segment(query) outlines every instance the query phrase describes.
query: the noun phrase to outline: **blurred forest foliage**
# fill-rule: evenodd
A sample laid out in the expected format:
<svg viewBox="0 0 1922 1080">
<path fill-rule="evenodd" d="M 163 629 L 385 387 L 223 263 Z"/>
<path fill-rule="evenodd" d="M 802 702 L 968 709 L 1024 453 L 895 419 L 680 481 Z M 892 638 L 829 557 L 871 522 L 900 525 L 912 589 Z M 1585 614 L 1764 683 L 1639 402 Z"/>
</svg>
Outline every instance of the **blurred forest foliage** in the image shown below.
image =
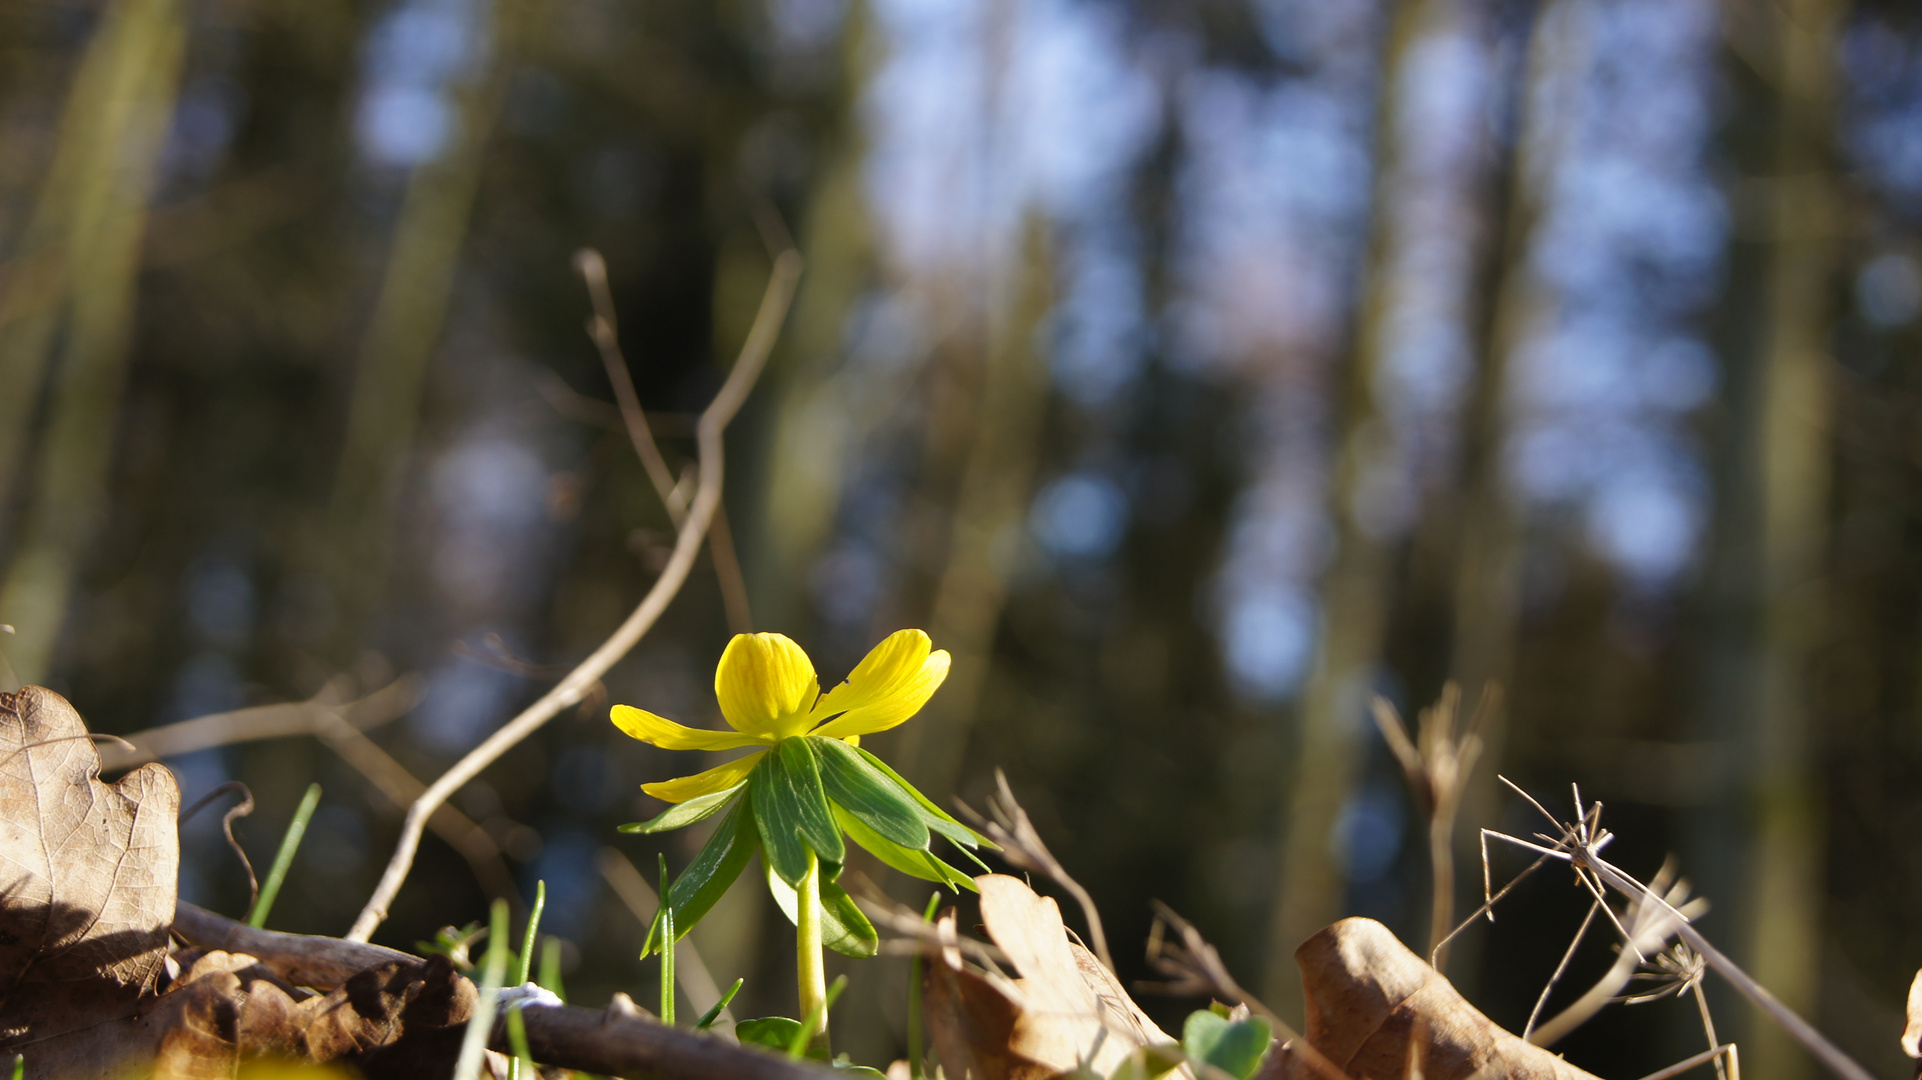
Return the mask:
<svg viewBox="0 0 1922 1080">
<path fill-rule="evenodd" d="M 719 552 L 595 701 L 514 751 L 455 800 L 491 841 L 464 853 L 431 838 L 382 938 L 402 946 L 481 915 L 488 893 L 548 883 L 547 928 L 570 941 L 568 987 L 590 1004 L 652 977 L 606 850 L 684 865 L 701 836 L 617 837 L 612 828 L 660 809 L 636 787 L 689 769 L 606 722 L 607 700 L 715 725 L 709 673 L 730 632 L 749 627 L 793 635 L 835 680 L 888 630 L 923 626 L 957 663 L 926 716 L 874 743 L 929 795 L 979 801 L 1002 766 L 1048 841 L 1103 906 L 1125 978 L 1138 978 L 1151 897 L 1187 913 L 1278 1008 L 1299 997 L 1291 950 L 1337 914 L 1370 914 L 1418 944 L 1429 920 L 1424 828 L 1366 711 L 1375 692 L 1412 714 L 1449 680 L 1508 688 L 1462 817 L 1460 911 L 1477 899 L 1475 827 L 1534 830 L 1494 772 L 1560 803 L 1570 781 L 1608 804 L 1617 863 L 1644 876 L 1670 851 L 1714 908 L 1703 929 L 1874 1070 L 1893 1075 L 1899 1004 L 1922 939 L 1922 8 L 1886 0 L 0 0 L 0 615 L 5 682 L 53 686 L 104 732 L 418 679 L 419 705 L 369 734 L 416 778 L 430 779 L 605 638 L 657 573 L 674 528 L 623 432 L 573 253 L 600 249 L 637 391 L 676 471 L 692 459 L 691 424 L 743 341 L 784 229 L 808 267 L 770 371 L 735 429 Z M 171 757 L 188 801 L 239 778 L 262 804 L 240 833 L 260 865 L 309 780 L 327 793 L 275 918 L 282 929 L 341 933 L 391 852 L 402 809 L 357 767 L 305 736 L 248 742 Z M 1496 1021 L 1518 1028 L 1581 914 L 1564 878 L 1545 874 L 1453 949 L 1449 973 Z M 737 889 L 694 935 L 715 979 L 748 976 L 744 1016 L 786 1007 L 784 926 L 759 890 Z M 1640 1075 L 1696 1048 L 1689 1004 L 1614 1009 L 1564 1044 L 1570 1060 L 1608 1076 Z M 900 1053 L 903 963 L 853 963 L 838 1038 L 863 1063 Z M 208 813 L 186 826 L 183 897 L 234 913 L 246 881 Z M 1728 1021 L 1753 1075 L 1806 1075 L 1766 1027 Z M 862 868 L 917 908 L 926 893 Z"/>
</svg>

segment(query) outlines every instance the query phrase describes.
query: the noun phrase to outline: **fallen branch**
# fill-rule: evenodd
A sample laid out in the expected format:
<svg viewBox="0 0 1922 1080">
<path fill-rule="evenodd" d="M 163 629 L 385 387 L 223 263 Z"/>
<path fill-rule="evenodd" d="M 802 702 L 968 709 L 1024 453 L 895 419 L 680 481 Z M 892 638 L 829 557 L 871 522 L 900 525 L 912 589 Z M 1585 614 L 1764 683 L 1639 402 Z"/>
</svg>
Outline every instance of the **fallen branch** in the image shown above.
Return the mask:
<svg viewBox="0 0 1922 1080">
<path fill-rule="evenodd" d="M 251 956 L 290 984 L 326 990 L 341 985 L 357 972 L 395 961 L 419 961 L 418 957 L 381 946 L 326 937 L 294 934 L 255 928 L 183 901 L 177 903 L 173 925 L 174 934 L 191 944 Z"/>
<path fill-rule="evenodd" d="M 306 701 L 252 707 L 203 716 L 138 732 L 125 738 L 131 748 L 103 747 L 102 766 L 106 771 L 129 768 L 146 762 L 232 744 L 274 738 L 317 734 L 340 723 L 362 732 L 401 717 L 417 703 L 421 687 L 418 679 L 407 675 L 353 702 L 340 702 L 341 680 L 330 681 L 315 697 Z"/>
<path fill-rule="evenodd" d="M 724 453 L 722 436 L 763 368 L 789 304 L 802 266 L 799 254 L 790 248 L 778 256 L 756 320 L 740 355 L 715 399 L 702 414 L 697 426 L 699 459 L 698 488 L 685 524 L 680 528 L 671 559 L 645 597 L 613 635 L 546 694 L 476 747 L 439 778 L 410 806 L 397 847 L 381 878 L 346 937 L 365 942 L 382 921 L 410 870 L 429 817 L 453 794 L 501 756 L 563 710 L 579 702 L 613 664 L 625 656 L 653 626 L 684 583 L 695 562 L 720 503 Z"/>
<path fill-rule="evenodd" d="M 818 1080 L 826 1074 L 809 1063 L 734 1045 L 724 1039 L 666 1026 L 621 995 L 605 1010 L 530 1002 L 521 1009 L 531 1055 L 540 1063 L 603 1075 L 645 1076 L 658 1080 Z M 409 954 L 361 942 L 256 929 L 184 902 L 176 911 L 174 933 L 193 944 L 248 955 L 290 983 L 324 989 L 340 985 L 359 971 L 396 961 L 419 961 Z M 493 1049 L 510 1053 L 504 1022 L 497 1024 L 490 1042 Z"/>
</svg>

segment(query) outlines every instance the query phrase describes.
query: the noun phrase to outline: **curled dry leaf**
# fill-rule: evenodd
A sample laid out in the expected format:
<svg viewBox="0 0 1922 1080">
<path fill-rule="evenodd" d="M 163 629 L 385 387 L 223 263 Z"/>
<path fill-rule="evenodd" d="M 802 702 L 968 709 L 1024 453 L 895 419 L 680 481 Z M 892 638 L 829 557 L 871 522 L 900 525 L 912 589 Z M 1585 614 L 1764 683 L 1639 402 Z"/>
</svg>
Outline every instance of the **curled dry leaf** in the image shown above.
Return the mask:
<svg viewBox="0 0 1922 1080">
<path fill-rule="evenodd" d="M 100 760 L 80 716 L 64 698 L 42 687 L 0 695 L 0 1052 L 12 1053 L 49 1038 L 134 1014 L 155 992 L 165 961 L 177 880 L 179 791 L 170 772 L 158 764 L 143 765 L 112 785 L 99 780 Z"/>
<path fill-rule="evenodd" d="M 251 956 L 218 950 L 182 954 L 188 966 L 165 993 L 145 1000 L 137 1014 L 36 1042 L 27 1052 L 28 1077 L 87 1078 L 153 1074 L 154 1080 L 193 1080 L 232 1077 L 242 1062 L 262 1060 L 306 1064 L 344 1064 L 369 1080 L 432 1080 L 451 1076 L 463 1027 L 474 1006 L 476 991 L 445 958 L 389 963 L 361 972 L 325 996 L 290 986 Z"/>
<path fill-rule="evenodd" d="M 1055 900 L 1038 896 L 1018 879 L 1004 875 L 984 875 L 974 879 L 980 890 L 982 918 L 988 933 L 1020 973 L 1017 979 L 995 971 L 977 972 L 963 965 L 959 949 L 945 949 L 928 964 L 927 1014 L 930 1033 L 949 1076 L 971 1075 L 978 1080 L 1039 1080 L 1085 1066 L 1107 1077 L 1137 1048 L 1174 1043 L 1136 1005 L 1113 976 L 1089 951 L 1069 939 Z M 943 937 L 953 939 L 955 916 L 944 914 L 938 929 Z"/>
<path fill-rule="evenodd" d="M 1307 1001 L 1304 1039 L 1351 1077 L 1401 1077 L 1418 1071 L 1425 1080 L 1592 1080 L 1596 1078 L 1497 1026 L 1465 1001 L 1444 977 L 1401 944 L 1384 925 L 1369 919 L 1349 917 L 1315 934 L 1296 951 Z M 1263 1076 L 1287 1080 L 1319 1080 L 1319 1074 L 1285 1046 L 1264 1065 Z"/>
</svg>

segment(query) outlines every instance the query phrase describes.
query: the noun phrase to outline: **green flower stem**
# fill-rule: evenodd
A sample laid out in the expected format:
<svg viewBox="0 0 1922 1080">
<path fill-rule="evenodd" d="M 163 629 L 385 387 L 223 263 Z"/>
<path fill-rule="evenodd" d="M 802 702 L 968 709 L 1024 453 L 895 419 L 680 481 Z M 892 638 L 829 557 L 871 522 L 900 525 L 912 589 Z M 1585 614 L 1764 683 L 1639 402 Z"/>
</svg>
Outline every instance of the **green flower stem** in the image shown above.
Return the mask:
<svg viewBox="0 0 1922 1080">
<path fill-rule="evenodd" d="M 818 1027 L 811 1033 L 810 1046 L 824 1052 L 828 1050 L 827 992 L 822 941 L 822 916 L 818 858 L 811 848 L 807 851 L 807 869 L 797 889 L 797 955 L 799 1014 L 806 1018 L 819 1014 Z"/>
<path fill-rule="evenodd" d="M 922 1010 L 924 971 L 924 957 L 917 951 L 910 960 L 910 975 L 908 993 L 907 1038 L 910 1075 L 917 1080 L 923 1077 L 925 1057 Z M 934 892 L 925 907 L 923 918 L 924 923 L 932 923 L 940 901 L 940 892 Z"/>
</svg>

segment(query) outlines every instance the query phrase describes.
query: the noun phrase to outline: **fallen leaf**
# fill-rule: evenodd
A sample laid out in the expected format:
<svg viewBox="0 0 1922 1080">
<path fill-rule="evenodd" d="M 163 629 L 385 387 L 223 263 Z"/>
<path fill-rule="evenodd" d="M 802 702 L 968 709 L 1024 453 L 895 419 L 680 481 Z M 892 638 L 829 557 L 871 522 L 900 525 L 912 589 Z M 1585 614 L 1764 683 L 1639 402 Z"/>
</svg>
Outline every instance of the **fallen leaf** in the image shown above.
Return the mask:
<svg viewBox="0 0 1922 1080">
<path fill-rule="evenodd" d="M 477 996 L 472 983 L 461 977 L 444 957 L 384 964 L 356 975 L 328 994 L 318 995 L 286 984 L 252 956 L 214 950 L 183 956 L 191 962 L 166 992 L 146 1000 L 136 1014 L 34 1042 L 27 1050 L 28 1077 L 87 1078 L 152 1074 L 155 1080 L 229 1080 L 246 1063 L 346 1066 L 366 1080 L 437 1080 L 451 1076 L 460 1040 Z"/>
<path fill-rule="evenodd" d="M 1499 1027 L 1460 997 L 1449 981 L 1401 944 L 1385 926 L 1367 918 L 1347 918 L 1319 932 L 1297 949 L 1307 1003 L 1304 1039 L 1352 1078 L 1411 1076 L 1411 1060 L 1425 1080 L 1501 1080 L 1597 1080 L 1546 1050 L 1530 1044 Z M 1298 1054 L 1286 1046 L 1270 1056 L 1260 1075 L 1288 1080 L 1326 1080 Z"/>
<path fill-rule="evenodd" d="M 929 966 L 927 1008 L 930 1033 L 950 1077 L 970 1074 L 979 1080 L 1038 1080 L 1085 1067 L 1107 1077 L 1139 1048 L 1174 1043 L 1136 1005 L 1114 977 L 1091 953 L 1069 939 L 1055 900 L 1039 896 L 1020 880 L 1006 875 L 984 875 L 974 879 L 980 890 L 982 919 L 988 933 L 1020 974 L 1016 979 L 996 971 L 977 972 L 963 964 L 958 949 L 946 949 Z M 954 915 L 950 911 L 937 926 L 945 938 L 954 937 Z"/>
<path fill-rule="evenodd" d="M 143 1000 L 153 997 L 164 967 L 178 871 L 178 789 L 171 774 L 159 764 L 143 765 L 112 785 L 99 780 L 100 760 L 80 716 L 64 698 L 42 687 L 0 695 L 0 1052 L 12 1053 L 61 1034 L 137 1014 Z"/>
</svg>

